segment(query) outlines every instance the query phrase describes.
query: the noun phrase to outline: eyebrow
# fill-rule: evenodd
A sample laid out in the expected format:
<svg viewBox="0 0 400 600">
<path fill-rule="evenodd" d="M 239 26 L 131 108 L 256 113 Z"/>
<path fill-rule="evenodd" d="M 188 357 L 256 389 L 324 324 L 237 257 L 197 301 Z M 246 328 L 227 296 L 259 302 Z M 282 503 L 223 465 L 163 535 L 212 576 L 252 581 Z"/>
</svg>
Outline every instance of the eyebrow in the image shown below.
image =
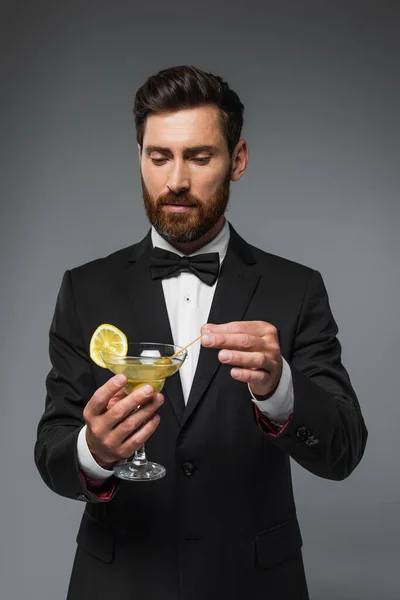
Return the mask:
<svg viewBox="0 0 400 600">
<path fill-rule="evenodd" d="M 200 145 L 196 146 L 185 148 L 183 152 L 184 158 L 189 158 L 193 156 L 202 152 L 208 152 L 212 153 L 216 151 L 217 147 L 213 145 Z M 150 145 L 146 147 L 145 152 L 147 156 L 150 156 L 152 152 L 158 152 L 168 156 L 172 156 L 172 153 L 170 149 L 171 148 L 153 145 Z"/>
</svg>

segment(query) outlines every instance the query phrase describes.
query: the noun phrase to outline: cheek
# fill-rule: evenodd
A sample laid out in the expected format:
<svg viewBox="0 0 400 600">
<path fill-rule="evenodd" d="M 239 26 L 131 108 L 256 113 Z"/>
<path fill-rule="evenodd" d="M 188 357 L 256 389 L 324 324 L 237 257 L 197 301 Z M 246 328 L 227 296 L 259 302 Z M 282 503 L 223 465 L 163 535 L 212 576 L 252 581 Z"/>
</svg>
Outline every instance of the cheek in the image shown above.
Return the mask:
<svg viewBox="0 0 400 600">
<path fill-rule="evenodd" d="M 220 188 L 223 182 L 219 174 L 217 177 L 214 173 L 211 173 L 197 181 L 193 181 L 193 188 L 196 188 L 199 196 L 204 198 L 208 198 L 214 195 Z M 192 189 L 193 193 L 196 190 Z"/>
<path fill-rule="evenodd" d="M 143 167 L 141 172 L 143 180 L 148 190 L 152 195 L 156 195 L 160 193 L 165 185 L 165 176 L 159 171 L 154 172 L 154 170 L 150 168 Z"/>
</svg>

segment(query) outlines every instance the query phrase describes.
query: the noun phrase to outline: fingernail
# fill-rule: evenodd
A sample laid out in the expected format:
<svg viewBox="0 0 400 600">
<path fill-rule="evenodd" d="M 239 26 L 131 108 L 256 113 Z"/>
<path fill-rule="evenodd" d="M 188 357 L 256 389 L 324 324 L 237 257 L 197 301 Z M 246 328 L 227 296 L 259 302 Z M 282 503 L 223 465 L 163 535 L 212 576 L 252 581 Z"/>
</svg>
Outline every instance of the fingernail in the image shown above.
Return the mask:
<svg viewBox="0 0 400 600">
<path fill-rule="evenodd" d="M 156 415 L 153 416 L 152 419 L 153 422 L 158 423 L 160 420 L 160 416 L 156 414 Z"/>
<path fill-rule="evenodd" d="M 231 352 L 226 350 L 222 350 L 219 355 L 220 359 L 224 361 L 228 361 L 232 359 L 232 354 Z"/>
<path fill-rule="evenodd" d="M 147 384 L 148 385 L 143 386 L 142 389 L 144 394 L 149 396 L 150 395 L 154 393 L 154 390 L 152 386 Z"/>
<path fill-rule="evenodd" d="M 121 374 L 117 374 L 113 379 L 114 384 L 118 386 L 121 386 L 125 384 L 126 383 L 126 379 L 125 375 Z"/>
<path fill-rule="evenodd" d="M 211 345 L 214 343 L 214 339 L 215 339 L 213 335 L 203 335 L 202 338 L 202 344 L 208 346 L 206 345 Z"/>
</svg>

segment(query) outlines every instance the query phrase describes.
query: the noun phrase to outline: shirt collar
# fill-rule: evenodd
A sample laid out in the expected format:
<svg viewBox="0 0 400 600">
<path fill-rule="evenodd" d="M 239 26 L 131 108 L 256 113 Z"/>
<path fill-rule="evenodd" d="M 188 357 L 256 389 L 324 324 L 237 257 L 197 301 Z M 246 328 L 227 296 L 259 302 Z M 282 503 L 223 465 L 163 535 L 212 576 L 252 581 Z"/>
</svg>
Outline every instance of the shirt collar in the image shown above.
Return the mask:
<svg viewBox="0 0 400 600">
<path fill-rule="evenodd" d="M 225 219 L 224 225 L 215 237 L 209 242 L 199 249 L 189 255 L 190 256 L 211 252 L 219 252 L 220 265 L 225 257 L 230 237 L 230 230 L 228 221 Z M 181 256 L 185 255 L 168 242 L 155 230 L 154 226 L 151 227 L 151 238 L 153 246 L 172 252 Z"/>
</svg>

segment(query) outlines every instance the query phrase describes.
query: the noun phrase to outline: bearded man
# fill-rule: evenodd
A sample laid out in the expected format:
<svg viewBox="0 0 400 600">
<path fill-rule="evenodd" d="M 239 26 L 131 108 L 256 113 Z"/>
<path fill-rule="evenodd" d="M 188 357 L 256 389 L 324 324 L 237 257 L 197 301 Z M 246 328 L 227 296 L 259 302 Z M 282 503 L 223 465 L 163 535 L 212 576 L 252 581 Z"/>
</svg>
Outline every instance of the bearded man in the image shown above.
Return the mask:
<svg viewBox="0 0 400 600">
<path fill-rule="evenodd" d="M 341 360 L 341 348 L 323 280 L 317 271 L 258 249 L 245 241 L 225 218 L 231 182 L 242 178 L 248 162 L 248 145 L 241 137 L 244 107 L 236 93 L 221 78 L 193 67 L 182 66 L 166 69 L 149 78 L 137 92 L 134 107 L 144 207 L 152 228 L 142 240 L 109 256 L 65 272 L 50 331 L 50 356 L 53 366 L 47 378 L 46 408 L 39 424 L 34 458 L 43 480 L 56 493 L 85 503 L 68 594 L 68 600 L 105 600 L 111 598 L 150 600 L 260 599 L 279 600 L 306 600 L 308 595 L 301 550 L 302 542 L 292 489 L 290 457 L 319 477 L 340 481 L 350 475 L 364 454 L 367 432 L 356 396 Z M 123 389 L 127 379 L 99 367 L 90 361 L 89 346 L 92 334 L 101 323 L 111 323 L 126 333 L 129 342 L 151 341 L 182 346 L 202 332 L 201 343 L 193 344 L 179 374 L 167 379 L 161 394 L 147 384 L 127 395 Z M 166 466 L 166 477 L 145 484 L 116 478 L 112 467 L 134 454 L 146 442 L 147 453 Z M 199 262 L 207 264 L 205 272 L 198 268 Z"/>
</svg>

